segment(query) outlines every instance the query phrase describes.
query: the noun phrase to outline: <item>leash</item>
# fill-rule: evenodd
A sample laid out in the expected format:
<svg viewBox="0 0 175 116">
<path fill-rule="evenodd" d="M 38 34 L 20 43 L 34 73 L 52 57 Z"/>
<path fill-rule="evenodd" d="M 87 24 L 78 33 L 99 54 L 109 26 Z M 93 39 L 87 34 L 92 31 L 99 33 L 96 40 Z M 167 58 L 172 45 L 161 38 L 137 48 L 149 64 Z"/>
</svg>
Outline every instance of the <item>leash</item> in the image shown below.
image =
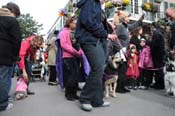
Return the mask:
<svg viewBox="0 0 175 116">
<path fill-rule="evenodd" d="M 154 71 L 162 69 L 166 68 L 165 67 L 161 67 L 159 68 L 155 68 L 147 69 L 145 70 L 150 70 Z"/>
<path fill-rule="evenodd" d="M 126 59 L 127 59 L 127 55 L 125 51 L 124 52 L 122 48 L 124 48 L 119 39 L 118 36 L 117 36 L 116 41 L 118 44 L 122 53 L 123 53 Z M 117 34 L 114 30 L 113 34 L 116 34 L 117 35 Z M 118 46 L 117 45 L 117 47 L 118 47 Z M 126 47 L 126 49 L 127 49 L 127 48 Z"/>
</svg>

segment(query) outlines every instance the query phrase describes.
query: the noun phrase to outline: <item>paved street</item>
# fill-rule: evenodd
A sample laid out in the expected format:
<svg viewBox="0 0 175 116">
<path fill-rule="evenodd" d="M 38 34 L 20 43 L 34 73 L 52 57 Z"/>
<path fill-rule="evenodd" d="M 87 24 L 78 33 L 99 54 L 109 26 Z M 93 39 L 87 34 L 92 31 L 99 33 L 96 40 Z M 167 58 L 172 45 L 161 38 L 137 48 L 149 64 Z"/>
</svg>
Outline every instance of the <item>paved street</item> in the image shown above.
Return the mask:
<svg viewBox="0 0 175 116">
<path fill-rule="evenodd" d="M 15 101 L 13 102 L 15 106 L 14 108 L 8 111 L 2 112 L 0 112 L 0 116 L 175 116 L 175 98 L 165 97 L 163 91 L 147 90 L 143 91 L 143 90 L 132 91 L 131 93 L 125 94 L 118 94 L 118 98 L 111 98 L 107 100 L 111 102 L 111 106 L 107 108 L 94 108 L 92 112 L 88 112 L 82 111 L 79 107 L 79 102 L 77 101 L 74 102 L 68 101 L 64 98 L 64 92 L 61 91 L 59 87 L 55 86 L 48 86 L 46 82 L 42 82 L 36 81 L 38 82 L 31 83 L 31 89 L 37 93 L 33 96 L 29 96 L 25 99 L 20 101 Z M 14 86 L 13 84 L 13 88 L 14 90 Z"/>
</svg>

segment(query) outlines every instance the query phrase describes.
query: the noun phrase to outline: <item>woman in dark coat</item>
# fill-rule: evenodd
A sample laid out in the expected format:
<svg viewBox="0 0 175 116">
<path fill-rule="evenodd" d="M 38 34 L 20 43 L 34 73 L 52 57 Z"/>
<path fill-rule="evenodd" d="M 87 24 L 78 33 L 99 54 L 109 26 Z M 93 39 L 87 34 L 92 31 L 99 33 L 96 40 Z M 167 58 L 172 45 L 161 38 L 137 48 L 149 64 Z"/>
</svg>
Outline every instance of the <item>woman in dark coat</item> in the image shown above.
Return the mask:
<svg viewBox="0 0 175 116">
<path fill-rule="evenodd" d="M 164 74 L 163 70 L 165 57 L 165 41 L 163 33 L 164 29 L 165 31 L 165 26 L 163 22 L 159 21 L 158 21 L 156 25 L 156 30 L 154 30 L 152 38 L 151 47 L 151 51 L 154 67 L 156 70 L 154 71 L 155 75 L 155 83 L 153 87 L 156 89 L 164 89 Z"/>
<path fill-rule="evenodd" d="M 130 40 L 130 44 L 134 44 L 136 47 L 136 48 L 138 52 L 141 48 L 140 44 L 140 40 L 142 37 L 143 30 L 142 27 L 137 27 L 137 28 L 133 30 L 131 39 Z"/>
</svg>

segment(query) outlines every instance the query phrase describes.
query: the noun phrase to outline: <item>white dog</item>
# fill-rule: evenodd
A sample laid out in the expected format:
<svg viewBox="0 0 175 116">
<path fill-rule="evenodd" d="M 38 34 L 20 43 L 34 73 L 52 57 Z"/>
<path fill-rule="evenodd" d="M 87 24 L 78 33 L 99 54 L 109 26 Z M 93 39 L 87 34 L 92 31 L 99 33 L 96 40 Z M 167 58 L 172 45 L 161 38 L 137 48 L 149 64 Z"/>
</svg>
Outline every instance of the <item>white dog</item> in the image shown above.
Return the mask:
<svg viewBox="0 0 175 116">
<path fill-rule="evenodd" d="M 169 60 L 166 66 L 165 74 L 165 78 L 164 81 L 165 79 L 165 84 L 166 94 L 164 95 L 171 96 L 175 96 L 175 61 L 173 60 Z"/>
</svg>

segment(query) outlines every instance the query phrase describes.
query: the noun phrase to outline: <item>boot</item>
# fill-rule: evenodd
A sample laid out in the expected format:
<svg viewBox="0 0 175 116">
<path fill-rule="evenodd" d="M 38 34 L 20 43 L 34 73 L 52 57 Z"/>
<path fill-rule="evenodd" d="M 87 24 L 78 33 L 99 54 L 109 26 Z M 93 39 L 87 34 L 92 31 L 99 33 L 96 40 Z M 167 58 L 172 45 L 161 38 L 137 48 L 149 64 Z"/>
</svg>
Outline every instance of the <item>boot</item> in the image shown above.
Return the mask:
<svg viewBox="0 0 175 116">
<path fill-rule="evenodd" d="M 28 88 L 27 91 L 27 95 L 34 95 L 35 93 L 36 92 L 31 92 Z"/>
<path fill-rule="evenodd" d="M 74 101 L 75 99 L 73 94 L 72 93 L 71 88 L 67 87 L 65 91 L 65 95 L 66 99 L 70 101 Z"/>
</svg>

